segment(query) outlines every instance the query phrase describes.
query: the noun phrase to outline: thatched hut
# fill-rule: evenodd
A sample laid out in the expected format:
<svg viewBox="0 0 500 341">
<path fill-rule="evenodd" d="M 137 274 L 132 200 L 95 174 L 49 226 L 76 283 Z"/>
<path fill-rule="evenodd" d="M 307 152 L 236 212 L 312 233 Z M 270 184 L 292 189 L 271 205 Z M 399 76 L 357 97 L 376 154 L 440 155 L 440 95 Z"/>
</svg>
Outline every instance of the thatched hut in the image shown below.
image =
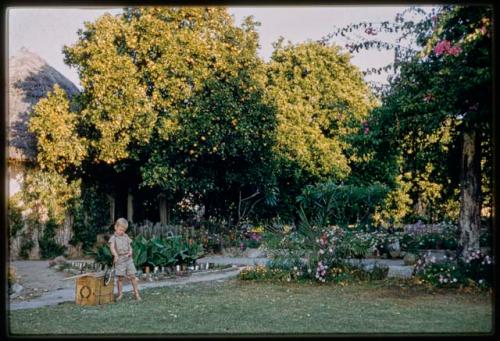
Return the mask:
<svg viewBox="0 0 500 341">
<path fill-rule="evenodd" d="M 8 150 L 7 166 L 9 182 L 9 198 L 19 191 L 23 180 L 26 168 L 36 161 L 36 144 L 35 137 L 28 130 L 29 114 L 35 104 L 49 92 L 53 90 L 55 83 L 64 89 L 70 98 L 79 92 L 78 88 L 69 80 L 37 55 L 23 47 L 15 56 L 9 58 L 8 71 L 9 78 L 8 97 L 8 136 L 7 140 Z M 69 226 L 60 232 L 58 237 L 64 242 L 69 238 L 70 228 Z M 34 237 L 35 246 L 30 254 L 30 258 L 38 258 L 38 243 L 36 233 Z M 19 246 L 19 240 L 12 240 L 11 245 L 11 255 L 16 256 Z"/>
<path fill-rule="evenodd" d="M 71 97 L 79 92 L 78 88 L 74 84 L 55 69 L 46 63 L 42 58 L 23 47 L 19 51 L 19 53 L 9 59 L 8 69 L 9 81 L 9 114 L 8 155 L 9 177 L 9 196 L 19 190 L 19 184 L 22 179 L 22 172 L 23 164 L 30 162 L 34 162 L 36 158 L 36 143 L 33 135 L 28 132 L 28 121 L 29 113 L 35 104 L 49 92 L 53 90 L 54 85 L 57 84 Z"/>
</svg>

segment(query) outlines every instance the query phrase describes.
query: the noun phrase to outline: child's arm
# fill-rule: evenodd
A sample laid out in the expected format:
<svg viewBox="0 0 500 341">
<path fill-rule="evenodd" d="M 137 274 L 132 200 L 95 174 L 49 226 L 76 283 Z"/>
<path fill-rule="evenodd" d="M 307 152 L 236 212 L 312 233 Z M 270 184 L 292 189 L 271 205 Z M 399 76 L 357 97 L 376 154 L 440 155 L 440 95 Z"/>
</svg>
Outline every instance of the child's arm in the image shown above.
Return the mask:
<svg viewBox="0 0 500 341">
<path fill-rule="evenodd" d="M 118 258 L 118 255 L 116 249 L 115 250 L 115 245 L 114 240 L 115 242 L 114 236 L 112 236 L 109 241 L 109 246 L 115 262 Z"/>
</svg>

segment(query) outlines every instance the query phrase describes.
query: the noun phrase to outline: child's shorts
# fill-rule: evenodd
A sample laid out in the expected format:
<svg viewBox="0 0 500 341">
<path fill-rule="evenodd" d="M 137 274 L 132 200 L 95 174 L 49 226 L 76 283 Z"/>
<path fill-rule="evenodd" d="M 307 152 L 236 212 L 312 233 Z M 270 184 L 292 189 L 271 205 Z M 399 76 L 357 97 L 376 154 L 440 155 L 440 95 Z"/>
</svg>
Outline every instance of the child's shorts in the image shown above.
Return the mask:
<svg viewBox="0 0 500 341">
<path fill-rule="evenodd" d="M 137 272 L 132 258 L 126 255 L 124 256 L 119 256 L 117 261 L 115 265 L 115 272 L 116 276 L 129 276 L 133 275 Z"/>
</svg>

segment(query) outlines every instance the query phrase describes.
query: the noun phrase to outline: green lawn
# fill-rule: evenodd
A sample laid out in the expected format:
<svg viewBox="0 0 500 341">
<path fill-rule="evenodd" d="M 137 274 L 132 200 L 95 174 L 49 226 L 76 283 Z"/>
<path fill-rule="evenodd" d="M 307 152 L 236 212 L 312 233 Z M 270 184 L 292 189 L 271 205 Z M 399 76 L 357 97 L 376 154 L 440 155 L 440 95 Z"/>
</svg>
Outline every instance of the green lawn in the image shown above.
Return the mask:
<svg viewBox="0 0 500 341">
<path fill-rule="evenodd" d="M 222 283 L 205 283 L 143 290 L 143 302 L 135 302 L 129 294 L 121 303 L 90 307 L 82 307 L 70 302 L 51 307 L 12 311 L 9 316 L 10 332 L 14 334 L 141 334 L 243 334 L 256 333 L 260 334 L 345 333 L 351 334 L 392 333 L 489 333 L 492 329 L 493 308 L 491 294 L 486 292 L 460 293 L 454 290 L 436 290 L 429 292 L 421 288 L 405 287 L 379 282 L 352 284 L 348 286 L 307 284 L 271 284 L 233 280 Z"/>
</svg>

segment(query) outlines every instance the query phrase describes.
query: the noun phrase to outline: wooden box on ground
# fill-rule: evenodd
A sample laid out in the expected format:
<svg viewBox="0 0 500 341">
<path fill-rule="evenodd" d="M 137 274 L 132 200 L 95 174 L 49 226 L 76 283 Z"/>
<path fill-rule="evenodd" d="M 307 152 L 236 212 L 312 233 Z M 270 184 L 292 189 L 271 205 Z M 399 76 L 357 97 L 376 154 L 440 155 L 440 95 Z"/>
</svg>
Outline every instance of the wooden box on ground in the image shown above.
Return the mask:
<svg viewBox="0 0 500 341">
<path fill-rule="evenodd" d="M 76 285 L 76 304 L 83 305 L 96 305 L 110 303 L 114 302 L 113 289 L 114 291 L 114 278 L 111 278 L 108 285 L 104 285 L 104 274 L 89 274 L 77 278 Z"/>
</svg>

